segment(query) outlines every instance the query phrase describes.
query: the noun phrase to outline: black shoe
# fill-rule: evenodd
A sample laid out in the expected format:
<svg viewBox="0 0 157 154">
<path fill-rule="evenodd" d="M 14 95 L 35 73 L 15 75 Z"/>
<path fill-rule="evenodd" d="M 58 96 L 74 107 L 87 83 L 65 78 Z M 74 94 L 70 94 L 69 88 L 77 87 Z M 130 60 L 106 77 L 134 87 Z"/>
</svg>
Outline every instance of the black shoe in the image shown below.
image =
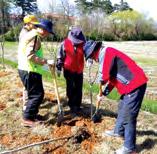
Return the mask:
<svg viewBox="0 0 157 154">
<path fill-rule="evenodd" d="M 47 119 L 43 118 L 45 117 L 39 114 L 38 113 L 35 117 L 35 120 L 40 121 L 45 121 Z"/>
<path fill-rule="evenodd" d="M 76 107 L 71 107 L 70 109 L 70 113 L 73 118 L 76 117 L 78 117 L 81 110 L 80 108 Z"/>
<path fill-rule="evenodd" d="M 70 107 L 70 111 L 76 113 L 77 113 L 81 112 L 81 108 L 79 107 L 75 107 L 77 106 L 73 107 Z"/>
</svg>

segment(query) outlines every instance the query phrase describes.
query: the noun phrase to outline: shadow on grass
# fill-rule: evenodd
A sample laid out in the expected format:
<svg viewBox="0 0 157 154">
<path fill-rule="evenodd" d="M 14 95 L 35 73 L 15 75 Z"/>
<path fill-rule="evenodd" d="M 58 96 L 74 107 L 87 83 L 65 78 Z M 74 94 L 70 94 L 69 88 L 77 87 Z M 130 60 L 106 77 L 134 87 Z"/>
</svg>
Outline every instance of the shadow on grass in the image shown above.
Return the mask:
<svg viewBox="0 0 157 154">
<path fill-rule="evenodd" d="M 137 146 L 137 152 L 140 152 L 144 150 L 144 149 L 149 150 L 153 148 L 157 143 L 157 139 L 154 139 L 148 138 L 144 141 L 142 141 L 144 142 L 138 145 Z M 148 136 L 152 135 L 150 136 L 157 136 L 157 133 L 155 131 L 151 130 L 147 130 L 141 131 L 142 130 L 138 131 L 137 130 L 137 135 L 142 136 L 146 135 Z"/>
<path fill-rule="evenodd" d="M 154 130 L 149 130 L 143 131 L 139 130 L 141 131 L 137 131 L 137 133 L 139 136 L 150 135 L 157 136 L 157 132 L 153 131 Z"/>
<path fill-rule="evenodd" d="M 153 139 L 148 138 L 142 143 L 143 144 L 137 145 L 137 151 L 138 153 L 144 150 L 144 149 L 149 150 L 153 148 L 157 143 L 157 139 Z"/>
<path fill-rule="evenodd" d="M 81 112 L 77 114 L 78 117 L 82 117 L 87 119 L 91 119 L 91 104 L 83 103 L 82 102 L 81 108 Z M 66 99 L 62 99 L 61 102 L 63 108 L 64 116 L 64 121 L 72 119 L 73 116 L 68 108 L 68 104 Z M 98 111 L 98 115 L 101 115 L 100 122 L 103 116 L 105 116 L 115 118 L 117 117 L 117 114 L 114 112 L 108 109 L 104 109 L 100 108 Z M 48 101 L 46 103 L 42 104 L 43 105 L 39 108 L 45 108 L 49 109 L 53 107 L 53 106 L 57 106 L 57 100 L 52 102 Z M 53 115 L 49 117 L 49 121 L 48 119 L 47 124 L 55 124 L 56 122 L 57 114 L 58 112 L 53 113 Z M 94 114 L 96 109 L 95 105 L 92 105 L 93 114 Z M 69 116 L 70 115 L 72 116 Z"/>
<path fill-rule="evenodd" d="M 113 118 L 117 118 L 117 113 L 116 113 L 112 111 L 107 109 L 103 109 L 101 108 L 100 110 L 100 107 L 98 111 L 101 116 L 108 116 Z M 82 105 L 83 107 L 83 112 L 87 115 L 85 116 L 90 117 L 91 113 L 91 105 L 89 104 L 84 104 Z M 97 108 L 93 105 L 92 104 L 92 109 L 93 113 L 94 115 L 94 113 L 96 109 Z"/>
<path fill-rule="evenodd" d="M 52 100 L 54 101 L 50 100 L 52 101 L 48 100 L 45 99 L 43 103 L 42 103 L 40 107 L 41 109 L 45 108 L 50 109 L 52 107 L 57 105 L 57 100 Z M 66 99 L 62 98 L 64 99 L 60 99 L 61 104 L 63 107 L 67 105 L 67 103 Z"/>
</svg>

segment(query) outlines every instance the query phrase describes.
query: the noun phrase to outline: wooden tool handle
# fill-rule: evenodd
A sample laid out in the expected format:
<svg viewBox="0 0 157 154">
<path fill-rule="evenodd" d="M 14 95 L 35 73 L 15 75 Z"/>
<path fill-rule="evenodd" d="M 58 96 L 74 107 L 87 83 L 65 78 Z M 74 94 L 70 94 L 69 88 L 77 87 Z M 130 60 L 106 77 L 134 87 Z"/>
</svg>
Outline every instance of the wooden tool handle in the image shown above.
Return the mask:
<svg viewBox="0 0 157 154">
<path fill-rule="evenodd" d="M 55 91 L 57 99 L 58 104 L 60 105 L 60 98 L 59 94 L 58 87 L 56 79 L 55 69 L 54 66 L 49 66 L 49 68 L 54 79 L 54 83 Z"/>
</svg>

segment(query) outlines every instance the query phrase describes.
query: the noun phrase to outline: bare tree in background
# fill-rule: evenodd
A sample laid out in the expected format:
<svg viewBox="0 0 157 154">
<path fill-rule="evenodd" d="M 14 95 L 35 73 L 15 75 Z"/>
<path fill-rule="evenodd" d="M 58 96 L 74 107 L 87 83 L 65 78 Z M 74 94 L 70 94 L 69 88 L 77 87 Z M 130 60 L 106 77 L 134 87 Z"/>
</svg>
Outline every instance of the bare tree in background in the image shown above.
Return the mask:
<svg viewBox="0 0 157 154">
<path fill-rule="evenodd" d="M 1 35 L 0 40 L 1 48 L 1 52 L 2 64 L 3 70 L 5 68 L 4 61 L 4 44 L 5 42 L 4 35 Z"/>
<path fill-rule="evenodd" d="M 68 30 L 71 25 L 71 21 L 70 17 L 74 16 L 75 12 L 75 8 L 74 5 L 70 4 L 69 1 L 70 0 L 61 0 L 61 7 L 62 11 L 61 9 L 62 12 L 61 12 L 64 16 L 65 21 L 67 21 L 67 23 L 66 23 Z"/>
<path fill-rule="evenodd" d="M 8 28 L 9 24 L 8 18 L 8 14 L 9 6 L 7 2 L 3 0 L 1 0 L 0 3 L 0 40 L 1 50 L 1 54 L 3 69 L 5 68 L 4 61 L 4 50 L 5 40 L 4 35 Z"/>
</svg>

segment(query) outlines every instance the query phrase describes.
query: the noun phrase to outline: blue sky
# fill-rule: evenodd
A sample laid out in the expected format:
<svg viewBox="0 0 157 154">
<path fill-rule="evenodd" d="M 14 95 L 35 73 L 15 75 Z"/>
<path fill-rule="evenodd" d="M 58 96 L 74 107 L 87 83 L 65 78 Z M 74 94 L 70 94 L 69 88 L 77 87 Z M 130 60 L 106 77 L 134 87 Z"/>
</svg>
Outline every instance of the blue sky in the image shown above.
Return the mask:
<svg viewBox="0 0 157 154">
<path fill-rule="evenodd" d="M 148 17 L 152 17 L 156 22 L 157 20 L 157 10 L 156 12 L 157 6 L 157 0 L 123 0 L 126 2 L 135 10 L 144 14 Z M 41 9 L 45 10 L 49 7 L 47 7 L 48 4 L 55 5 L 55 2 L 58 0 L 37 0 L 38 3 L 40 8 L 43 8 Z M 118 3 L 121 1 L 119 0 L 111 0 L 111 1 L 114 5 L 114 3 Z M 69 2 L 74 3 L 74 0 L 69 0 Z"/>
</svg>

